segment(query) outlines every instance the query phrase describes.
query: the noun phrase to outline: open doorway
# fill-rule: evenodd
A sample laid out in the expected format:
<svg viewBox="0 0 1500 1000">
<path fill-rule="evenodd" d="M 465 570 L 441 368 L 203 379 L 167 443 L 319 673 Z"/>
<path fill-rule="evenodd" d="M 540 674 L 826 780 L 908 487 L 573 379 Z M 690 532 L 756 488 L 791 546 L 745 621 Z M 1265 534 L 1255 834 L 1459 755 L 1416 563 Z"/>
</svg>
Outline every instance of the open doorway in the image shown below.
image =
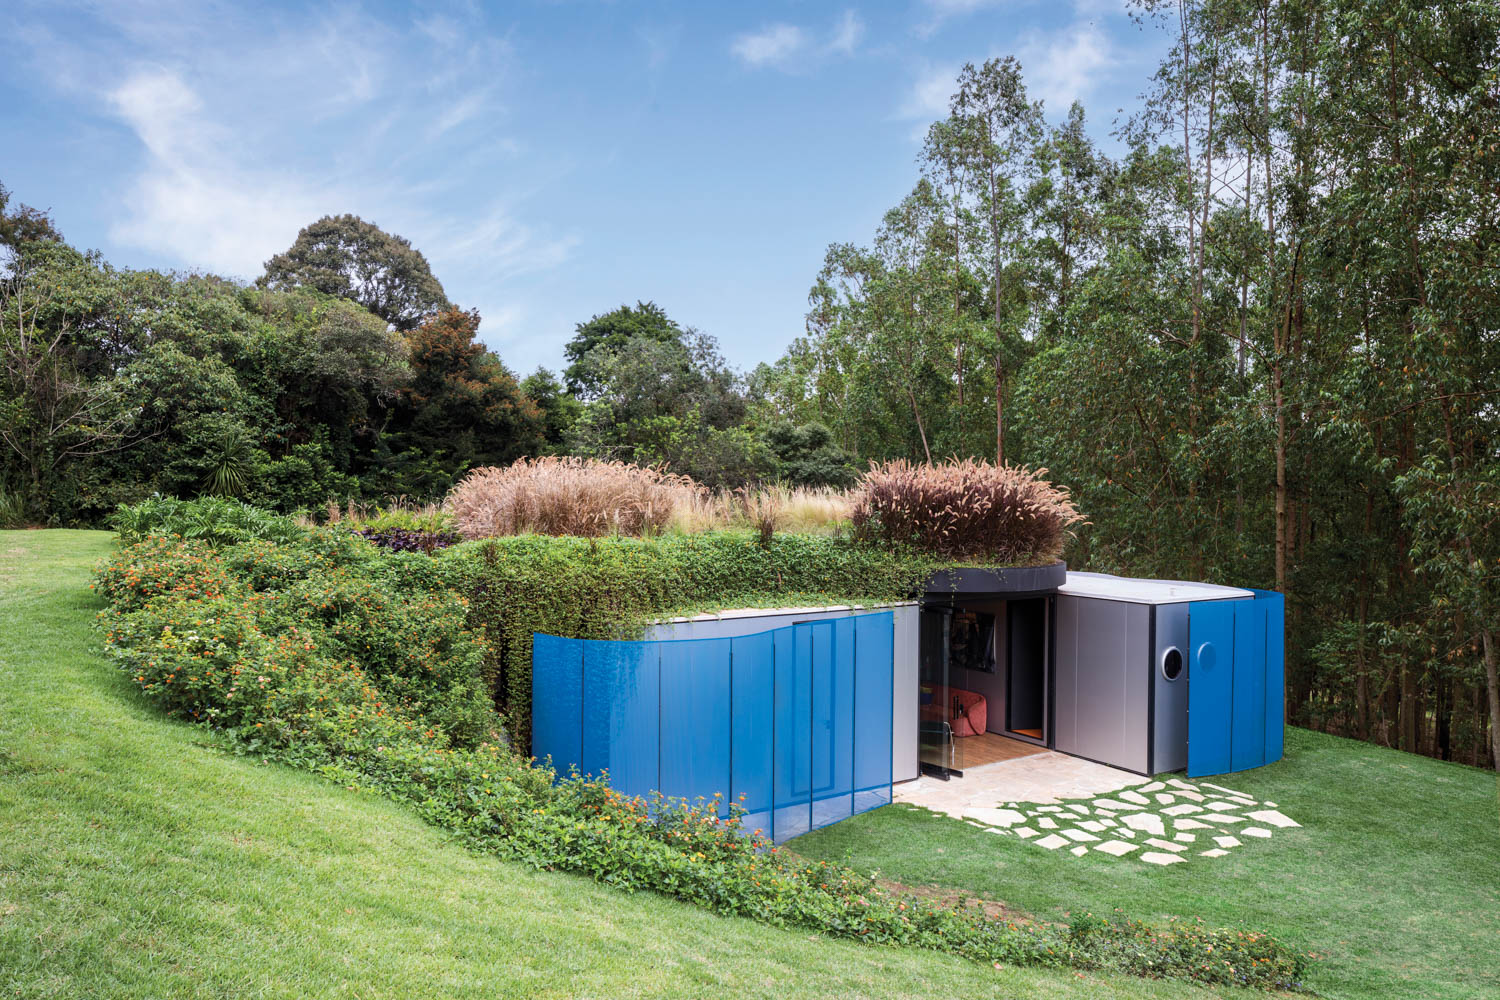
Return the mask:
<svg viewBox="0 0 1500 1000">
<path fill-rule="evenodd" d="M 1049 736 L 1047 721 L 1048 598 L 1009 600 L 1006 607 L 1006 691 L 1005 731 L 1014 736 L 1045 745 Z"/>
<path fill-rule="evenodd" d="M 921 611 L 919 689 L 919 756 L 924 772 L 941 776 L 961 775 L 964 770 L 1036 753 L 1049 737 L 1047 714 L 1048 599 L 976 600 L 945 604 L 929 603 Z"/>
</svg>

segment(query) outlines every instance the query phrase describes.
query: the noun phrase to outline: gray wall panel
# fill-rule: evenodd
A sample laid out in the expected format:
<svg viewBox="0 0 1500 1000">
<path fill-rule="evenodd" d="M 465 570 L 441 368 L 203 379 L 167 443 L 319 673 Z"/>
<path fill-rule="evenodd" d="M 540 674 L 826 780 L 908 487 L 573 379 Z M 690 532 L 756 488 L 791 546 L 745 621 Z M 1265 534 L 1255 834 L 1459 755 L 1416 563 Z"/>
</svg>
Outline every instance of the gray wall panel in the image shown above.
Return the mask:
<svg viewBox="0 0 1500 1000">
<path fill-rule="evenodd" d="M 1144 774 L 1151 768 L 1148 757 L 1150 739 L 1151 701 L 1151 666 L 1150 622 L 1152 608 L 1146 605 L 1132 604 L 1127 606 L 1125 639 L 1121 668 L 1123 673 L 1125 694 L 1121 719 L 1122 739 L 1118 764 Z"/>
<path fill-rule="evenodd" d="M 1154 770 L 1158 773 L 1185 769 L 1187 764 L 1187 658 L 1189 651 L 1187 603 L 1156 606 L 1156 642 L 1151 665 L 1155 678 L 1154 745 Z M 1182 672 L 1176 681 L 1168 681 L 1161 672 L 1163 655 L 1170 647 L 1176 647 L 1184 657 Z"/>
<path fill-rule="evenodd" d="M 1143 773 L 1148 768 L 1147 751 L 1150 681 L 1146 664 L 1149 657 L 1149 606 L 1062 595 L 1057 598 L 1055 697 L 1055 749 Z"/>
</svg>

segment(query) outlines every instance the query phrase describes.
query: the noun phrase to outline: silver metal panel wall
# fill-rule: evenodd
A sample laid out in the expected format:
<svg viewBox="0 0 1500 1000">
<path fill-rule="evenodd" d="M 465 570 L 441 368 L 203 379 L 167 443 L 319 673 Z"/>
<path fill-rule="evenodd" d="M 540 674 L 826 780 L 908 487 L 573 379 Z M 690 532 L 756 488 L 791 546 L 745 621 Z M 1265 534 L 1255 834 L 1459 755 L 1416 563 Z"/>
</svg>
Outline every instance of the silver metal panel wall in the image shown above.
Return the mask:
<svg viewBox="0 0 1500 1000">
<path fill-rule="evenodd" d="M 1155 644 L 1149 669 L 1154 672 L 1155 696 L 1152 769 L 1158 773 L 1185 769 L 1187 765 L 1187 730 L 1188 708 L 1187 685 L 1187 659 L 1189 651 L 1188 603 L 1155 605 Z M 1167 650 L 1174 647 L 1181 652 L 1183 668 L 1176 680 L 1168 680 L 1162 672 L 1163 658 Z"/>
<path fill-rule="evenodd" d="M 894 625 L 892 781 L 899 782 L 918 778 L 918 607 L 913 603 L 878 609 L 893 611 Z M 648 628 L 642 638 L 648 640 L 679 640 L 729 637 L 753 634 L 801 622 L 824 620 L 858 614 L 858 610 L 824 610 L 769 609 L 763 614 L 741 615 L 662 623 Z"/>
<path fill-rule="evenodd" d="M 1149 642 L 1150 606 L 1061 595 L 1057 598 L 1054 747 L 1060 751 L 1145 774 L 1149 767 L 1148 751 L 1150 707 Z"/>
</svg>

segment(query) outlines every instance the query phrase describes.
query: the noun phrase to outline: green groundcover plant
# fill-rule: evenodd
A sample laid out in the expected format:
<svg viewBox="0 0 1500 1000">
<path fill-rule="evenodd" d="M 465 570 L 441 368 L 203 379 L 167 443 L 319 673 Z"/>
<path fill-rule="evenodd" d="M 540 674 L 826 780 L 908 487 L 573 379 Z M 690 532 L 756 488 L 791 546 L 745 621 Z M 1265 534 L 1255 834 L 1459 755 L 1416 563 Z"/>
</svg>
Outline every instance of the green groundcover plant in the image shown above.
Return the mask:
<svg viewBox="0 0 1500 1000">
<path fill-rule="evenodd" d="M 573 871 L 627 891 L 654 890 L 719 912 L 876 943 L 930 948 L 986 962 L 1106 969 L 1272 989 L 1297 988 L 1306 960 L 1265 935 L 1178 922 L 1157 928 L 1115 916 L 1076 915 L 1066 926 L 992 916 L 973 902 L 936 903 L 840 865 L 802 860 L 741 827 L 741 810 L 714 802 L 692 804 L 622 797 L 601 780 L 557 774 L 511 749 L 490 696 L 497 655 L 478 602 L 492 599 L 495 579 L 533 579 L 517 569 L 503 575 L 495 566 L 516 560 L 538 563 L 530 572 L 570 566 L 579 557 L 570 540 L 514 540 L 518 548 L 471 543 L 432 555 L 385 551 L 340 529 L 300 528 L 282 541 L 255 540 L 215 548 L 204 541 L 154 535 L 126 546 L 99 568 L 95 585 L 109 605 L 100 616 L 108 650 L 150 700 L 170 713 L 222 731 L 235 751 L 286 762 L 408 803 L 429 821 L 455 833 L 476 849 L 539 868 Z M 673 575 L 656 599 L 667 603 L 742 567 L 725 554 L 756 543 L 739 537 L 666 552 L 604 546 L 618 573 L 633 560 Z M 767 586 L 790 560 L 812 556 L 789 539 L 787 552 L 761 548 L 749 584 Z M 600 628 L 604 618 L 574 607 L 572 623 Z M 870 569 L 851 555 L 847 573 Z M 651 599 L 626 605 L 639 614 Z"/>
</svg>

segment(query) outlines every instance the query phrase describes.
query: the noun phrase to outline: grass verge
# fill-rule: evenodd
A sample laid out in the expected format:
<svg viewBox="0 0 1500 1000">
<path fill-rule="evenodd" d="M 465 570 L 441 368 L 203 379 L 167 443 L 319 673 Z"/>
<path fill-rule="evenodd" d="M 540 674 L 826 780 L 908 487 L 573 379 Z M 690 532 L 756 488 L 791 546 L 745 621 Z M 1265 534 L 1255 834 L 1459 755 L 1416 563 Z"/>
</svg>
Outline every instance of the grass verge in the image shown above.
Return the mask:
<svg viewBox="0 0 1500 1000">
<path fill-rule="evenodd" d="M 206 732 L 162 718 L 99 653 L 90 621 L 100 605 L 86 589 L 91 567 L 113 544 L 105 532 L 0 532 L 0 997 L 724 997 L 943 997 L 1153 998 L 1262 997 L 1266 994 L 1086 973 L 988 967 L 927 952 L 862 946 L 725 918 L 648 894 L 627 895 L 574 876 L 540 872 L 464 852 L 404 808 L 295 770 L 225 755 Z"/>
<path fill-rule="evenodd" d="M 800 838 L 788 846 L 807 856 L 874 870 L 907 884 L 956 888 L 1043 916 L 1118 908 L 1144 920 L 1201 917 L 1208 925 L 1262 929 L 1293 947 L 1318 953 L 1306 985 L 1332 998 L 1489 1000 L 1500 995 L 1500 807 L 1495 774 L 1299 729 L 1289 729 L 1284 761 L 1222 779 L 1223 784 L 1277 805 L 1302 825 L 1263 842 L 1253 841 L 1223 857 L 1162 868 L 1108 857 L 1044 851 L 1013 838 L 995 837 L 961 821 L 908 806 L 890 806 Z"/>
</svg>

